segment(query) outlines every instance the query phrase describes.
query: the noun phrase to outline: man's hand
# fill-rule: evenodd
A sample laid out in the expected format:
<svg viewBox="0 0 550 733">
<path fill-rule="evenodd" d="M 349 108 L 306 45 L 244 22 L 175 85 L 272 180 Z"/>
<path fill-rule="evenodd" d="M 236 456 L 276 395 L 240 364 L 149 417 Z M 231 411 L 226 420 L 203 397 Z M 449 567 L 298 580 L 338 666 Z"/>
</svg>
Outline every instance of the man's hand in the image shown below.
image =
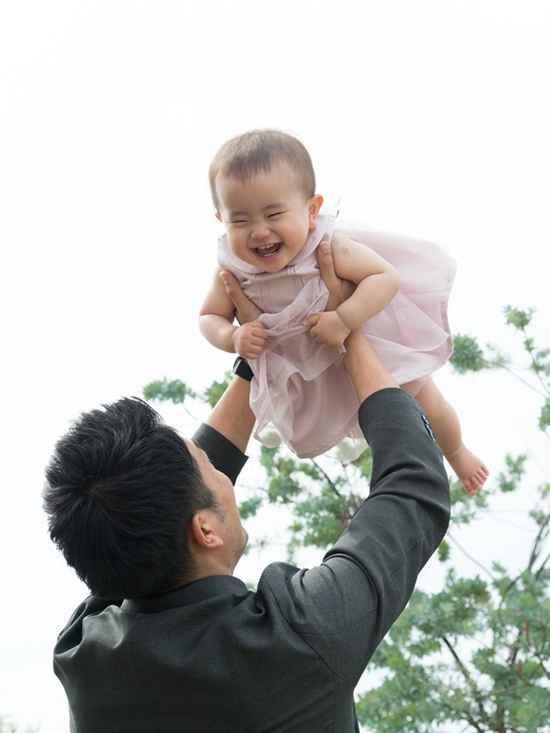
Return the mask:
<svg viewBox="0 0 550 733">
<path fill-rule="evenodd" d="M 356 285 L 350 281 L 339 278 L 335 272 L 332 251 L 329 242 L 322 242 L 318 245 L 317 252 L 317 257 L 321 272 L 321 276 L 326 287 L 329 292 L 329 298 L 325 310 L 328 311 L 333 311 L 354 293 Z"/>
<path fill-rule="evenodd" d="M 339 278 L 335 272 L 332 251 L 328 242 L 321 242 L 317 249 L 317 256 L 323 281 L 329 292 L 329 297 L 324 313 L 312 315 L 306 320 L 304 325 L 311 326 L 310 335 L 326 347 L 335 349 L 339 348 L 350 333 L 350 329 L 346 326 L 336 312 L 336 308 L 353 294 L 356 286 L 349 281 Z"/>
<path fill-rule="evenodd" d="M 253 302 L 249 300 L 242 290 L 240 284 L 233 274 L 227 270 L 223 270 L 220 275 L 225 285 L 226 293 L 232 301 L 235 307 L 235 313 L 237 320 L 241 325 L 257 321 L 262 312 Z"/>
<path fill-rule="evenodd" d="M 339 348 L 350 333 L 350 329 L 347 328 L 335 310 L 323 313 L 310 316 L 304 325 L 313 326 L 310 331 L 310 335 L 318 342 L 329 348 L 335 349 Z"/>
<path fill-rule="evenodd" d="M 259 357 L 268 334 L 263 324 L 256 319 L 263 313 L 242 291 L 240 284 L 233 274 L 225 270 L 219 273 L 225 285 L 227 294 L 234 304 L 236 317 L 241 326 L 234 331 L 231 337 L 231 341 L 234 351 L 246 360 L 253 360 Z"/>
<path fill-rule="evenodd" d="M 231 338 L 231 342 L 234 349 L 241 357 L 250 361 L 258 358 L 263 348 L 266 338 L 267 340 L 268 333 L 262 322 L 254 321 L 255 322 L 246 323 L 235 330 Z"/>
</svg>

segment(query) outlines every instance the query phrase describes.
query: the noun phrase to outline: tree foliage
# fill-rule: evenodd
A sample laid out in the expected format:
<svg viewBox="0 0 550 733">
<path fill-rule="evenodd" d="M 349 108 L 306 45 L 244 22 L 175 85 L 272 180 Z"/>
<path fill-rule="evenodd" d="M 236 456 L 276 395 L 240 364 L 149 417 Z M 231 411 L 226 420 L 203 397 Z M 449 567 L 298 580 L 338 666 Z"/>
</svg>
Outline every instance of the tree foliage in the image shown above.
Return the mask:
<svg viewBox="0 0 550 733">
<path fill-rule="evenodd" d="M 533 529 L 533 541 L 523 571 L 514 574 L 495 562 L 485 577 L 459 578 L 452 567 L 448 570 L 444 588 L 439 593 L 427 594 L 416 589 L 408 606 L 373 656 L 371 666 L 380 670 L 385 678 L 380 685 L 361 696 L 357 706 L 359 719 L 369 731 L 389 733 L 414 733 L 451 723 L 461 724 L 461 731 L 493 731 L 497 733 L 542 733 L 550 730 L 550 555 L 547 550 L 550 527 L 550 483 L 537 487 L 538 502 L 530 513 Z M 492 346 L 484 353 L 473 337 L 457 336 L 452 362 L 459 373 L 484 369 L 505 369 L 540 393 L 542 404 L 538 427 L 545 432 L 549 426 L 546 416 L 549 409 L 550 389 L 549 350 L 538 350 L 529 331 L 533 313 L 508 307 L 505 311 L 506 322 L 521 335 L 526 364 L 523 371 Z M 483 492 L 486 507 L 491 493 L 515 491 L 525 479 L 527 456 L 509 454 L 493 488 Z M 457 514 L 455 509 L 454 522 L 474 519 L 467 511 Z"/>
<path fill-rule="evenodd" d="M 481 576 L 462 578 L 449 566 L 442 591 L 430 595 L 416 589 L 408 606 L 373 656 L 370 665 L 382 674 L 382 682 L 358 699 L 357 714 L 365 729 L 374 733 L 416 733 L 451 723 L 459 724 L 462 732 L 529 733 L 549 733 L 550 727 L 550 557 L 547 550 L 550 531 L 550 482 L 537 487 L 538 502 L 529 514 L 533 527 L 533 542 L 523 571 L 513 574 L 496 563 Z M 239 506 L 243 519 L 254 516 L 263 505 L 284 505 L 291 509 L 292 519 L 289 529 L 288 556 L 292 560 L 303 547 L 327 548 L 336 541 L 365 497 L 372 464 L 369 448 L 358 459 L 346 465 L 324 457 L 303 462 L 283 449 L 262 447 L 260 461 L 267 479 Z M 503 369 L 540 393 L 541 405 L 538 426 L 546 435 L 550 426 L 550 349 L 538 349 L 530 332 L 533 312 L 506 307 L 506 323 L 521 336 L 526 365 L 521 369 L 491 345 L 482 350 L 473 336 L 456 336 L 452 365 L 459 374 L 490 369 Z M 496 481 L 474 497 L 468 496 L 458 481 L 451 481 L 452 528 L 479 520 L 490 508 L 493 496 L 514 491 L 524 482 L 528 456 L 508 454 Z M 184 385 L 173 390 L 180 402 L 191 397 L 213 403 L 221 396 L 229 378 L 222 383 L 216 383 L 200 398 Z M 146 388 L 147 398 L 172 399 L 171 383 L 165 381 Z M 445 540 L 439 548 L 439 560 L 450 565 L 450 544 Z"/>
<path fill-rule="evenodd" d="M 0 715 L 0 733 L 38 733 L 38 729 L 28 727 L 23 731 L 5 717 Z"/>
</svg>

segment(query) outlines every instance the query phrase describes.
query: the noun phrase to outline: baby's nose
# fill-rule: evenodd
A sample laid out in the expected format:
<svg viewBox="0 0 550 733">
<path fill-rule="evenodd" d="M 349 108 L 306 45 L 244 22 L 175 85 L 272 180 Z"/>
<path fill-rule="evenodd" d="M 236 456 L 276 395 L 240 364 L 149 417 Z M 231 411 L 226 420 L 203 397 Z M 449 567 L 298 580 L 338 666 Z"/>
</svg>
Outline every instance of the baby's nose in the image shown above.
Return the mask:
<svg viewBox="0 0 550 733">
<path fill-rule="evenodd" d="M 263 239 L 269 235 L 270 231 L 265 224 L 259 224 L 252 227 L 251 237 L 254 239 Z"/>
</svg>

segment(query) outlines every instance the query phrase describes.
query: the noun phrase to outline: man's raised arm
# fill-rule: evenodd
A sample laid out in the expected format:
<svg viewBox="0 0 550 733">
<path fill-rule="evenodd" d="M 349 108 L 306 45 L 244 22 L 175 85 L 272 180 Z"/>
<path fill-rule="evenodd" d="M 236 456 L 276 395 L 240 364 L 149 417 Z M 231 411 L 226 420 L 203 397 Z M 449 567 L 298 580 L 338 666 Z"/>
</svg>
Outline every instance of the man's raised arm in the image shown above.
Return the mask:
<svg viewBox="0 0 550 733">
<path fill-rule="evenodd" d="M 225 392 L 207 419 L 194 434 L 193 439 L 208 455 L 213 465 L 228 476 L 234 484 L 246 460 L 245 452 L 255 421 L 255 417 L 250 407 L 250 381 L 237 375 L 235 375 Z M 235 305 L 236 316 L 241 323 L 256 319 L 259 312 L 257 308 L 243 293 L 238 282 L 231 273 L 223 272 L 222 277 L 228 294 Z"/>
<path fill-rule="evenodd" d="M 344 343 L 347 352 L 343 359 L 350 376 L 360 404 L 373 393 L 386 388 L 399 388 L 396 382 L 383 365 L 360 329 L 351 332 Z"/>
</svg>

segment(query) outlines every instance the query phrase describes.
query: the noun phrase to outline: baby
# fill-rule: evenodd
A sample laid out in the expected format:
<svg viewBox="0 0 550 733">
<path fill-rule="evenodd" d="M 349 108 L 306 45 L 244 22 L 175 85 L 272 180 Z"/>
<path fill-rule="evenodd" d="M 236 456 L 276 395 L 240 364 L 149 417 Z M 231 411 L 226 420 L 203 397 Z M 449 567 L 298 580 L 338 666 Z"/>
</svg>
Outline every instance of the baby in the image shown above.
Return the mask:
<svg viewBox="0 0 550 733">
<path fill-rule="evenodd" d="M 399 385 L 419 401 L 430 420 L 439 446 L 468 493 L 475 494 L 489 476 L 486 466 L 463 444 L 458 418 L 429 375 L 446 362 L 453 351 L 445 310 L 456 265 L 441 248 L 429 243 L 376 232 L 361 224 L 341 222 L 335 232 L 336 212 L 323 208 L 323 197 L 316 192 L 314 171 L 308 151 L 296 137 L 276 130 L 254 130 L 225 142 L 210 165 L 210 183 L 217 218 L 223 223 L 227 235 L 220 237 L 216 275 L 200 311 L 199 326 L 204 336 L 217 348 L 238 354 L 249 362 L 255 376 L 251 385 L 251 406 L 257 418 L 255 436 L 261 439 L 261 431 L 271 422 L 291 449 L 301 457 L 313 457 L 327 451 L 345 437 L 359 438 L 356 398 L 341 357 L 342 345 L 350 331 L 362 327 L 376 352 Z M 336 275 L 357 285 L 352 295 L 334 310 L 325 310 L 328 294 L 319 273 L 315 249 L 322 242 L 331 242 Z M 262 313 L 256 322 L 234 325 L 234 306 L 219 275 L 229 270 Z"/>
</svg>

